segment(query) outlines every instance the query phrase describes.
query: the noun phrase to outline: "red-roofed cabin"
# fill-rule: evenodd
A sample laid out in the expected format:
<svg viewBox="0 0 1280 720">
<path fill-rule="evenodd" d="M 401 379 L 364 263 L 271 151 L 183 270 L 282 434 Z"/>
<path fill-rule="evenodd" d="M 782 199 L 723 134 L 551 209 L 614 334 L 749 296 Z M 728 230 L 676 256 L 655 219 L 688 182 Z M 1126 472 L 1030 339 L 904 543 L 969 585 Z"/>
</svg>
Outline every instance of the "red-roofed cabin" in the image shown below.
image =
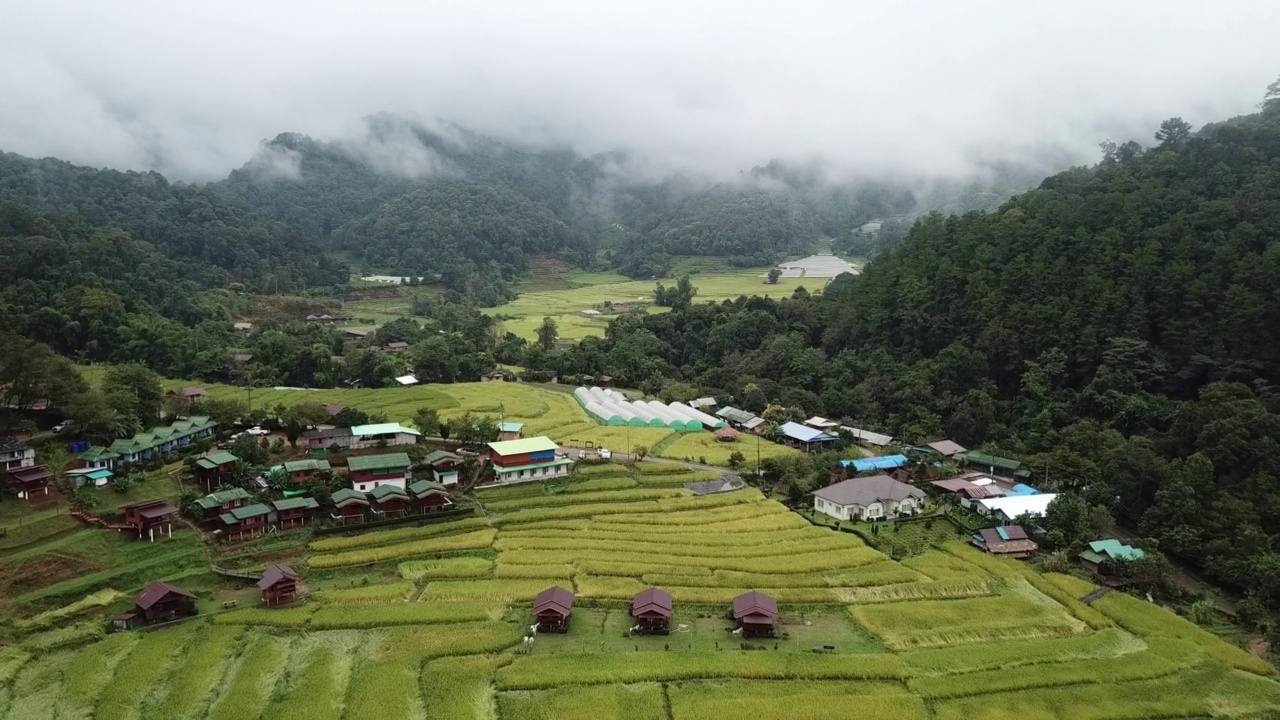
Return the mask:
<svg viewBox="0 0 1280 720">
<path fill-rule="evenodd" d="M 172 537 L 173 521 L 178 511 L 170 502 L 160 499 L 153 499 L 140 502 L 125 507 L 125 523 L 133 528 L 139 539 L 145 538 L 153 542 L 157 535 Z"/>
<path fill-rule="evenodd" d="M 9 479 L 11 487 L 15 490 L 18 496 L 30 502 L 34 502 L 38 499 L 42 500 L 48 496 L 49 489 L 48 487 L 52 474 L 45 465 L 36 465 L 9 470 Z"/>
<path fill-rule="evenodd" d="M 649 588 L 637 594 L 633 600 L 631 615 L 635 620 L 636 624 L 633 630 L 643 634 L 668 634 L 670 621 L 672 616 L 673 601 L 670 593 L 658 588 Z"/>
<path fill-rule="evenodd" d="M 263 602 L 266 606 L 271 607 L 292 602 L 296 599 L 298 582 L 298 575 L 290 567 L 273 563 L 267 569 L 257 584 L 261 592 Z"/>
<path fill-rule="evenodd" d="M 564 633 L 568 631 L 574 597 L 573 593 L 558 586 L 543 591 L 534 600 L 533 611 L 539 631 Z"/>
<path fill-rule="evenodd" d="M 150 584 L 135 599 L 135 608 L 133 612 L 123 614 L 114 618 L 113 625 L 119 629 L 131 629 L 143 624 L 152 625 L 168 622 L 196 615 L 198 611 L 196 605 L 196 596 L 188 591 L 169 583 L 157 581 Z"/>
<path fill-rule="evenodd" d="M 732 615 L 737 625 L 735 632 L 744 637 L 775 637 L 775 624 L 779 616 L 777 604 L 774 598 L 755 591 L 752 591 L 734 598 Z"/>
</svg>

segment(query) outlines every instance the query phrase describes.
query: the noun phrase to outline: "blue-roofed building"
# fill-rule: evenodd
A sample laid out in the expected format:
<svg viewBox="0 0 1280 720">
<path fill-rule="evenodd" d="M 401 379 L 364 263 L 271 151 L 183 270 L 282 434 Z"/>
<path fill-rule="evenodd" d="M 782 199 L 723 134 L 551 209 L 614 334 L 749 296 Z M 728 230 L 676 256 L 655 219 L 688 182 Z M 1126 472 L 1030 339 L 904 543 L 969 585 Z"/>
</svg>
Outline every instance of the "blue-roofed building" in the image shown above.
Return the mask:
<svg viewBox="0 0 1280 720">
<path fill-rule="evenodd" d="M 808 453 L 813 445 L 834 442 L 837 438 L 832 435 L 799 423 L 788 422 L 779 427 L 785 442 L 803 449 Z"/>
<path fill-rule="evenodd" d="M 873 470 L 895 469 L 907 466 L 908 460 L 905 454 L 856 459 L 839 460 L 839 464 L 846 469 L 852 468 L 854 472 L 863 472 Z"/>
<path fill-rule="evenodd" d="M 1014 485 L 1010 491 L 1006 493 L 1006 496 L 1015 495 L 1036 495 L 1041 494 L 1041 491 L 1028 485 L 1019 483 Z"/>
</svg>

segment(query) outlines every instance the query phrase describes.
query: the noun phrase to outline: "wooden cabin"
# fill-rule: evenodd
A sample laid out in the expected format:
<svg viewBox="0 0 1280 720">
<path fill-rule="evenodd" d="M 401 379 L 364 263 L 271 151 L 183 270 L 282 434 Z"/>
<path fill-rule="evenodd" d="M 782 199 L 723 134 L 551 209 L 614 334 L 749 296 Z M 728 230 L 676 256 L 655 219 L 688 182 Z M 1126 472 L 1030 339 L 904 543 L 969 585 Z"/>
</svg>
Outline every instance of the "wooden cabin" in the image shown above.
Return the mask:
<svg viewBox="0 0 1280 720">
<path fill-rule="evenodd" d="M 195 460 L 195 474 L 197 479 L 202 485 L 207 493 L 212 492 L 224 483 L 230 476 L 238 459 L 235 455 L 224 451 L 217 451 Z"/>
<path fill-rule="evenodd" d="M 732 616 L 736 625 L 734 632 L 744 637 L 776 637 L 775 625 L 779 615 L 777 603 L 774 598 L 755 591 L 752 591 L 733 598 Z"/>
<path fill-rule="evenodd" d="M 54 474 L 44 465 L 33 465 L 8 470 L 9 484 L 18 496 L 28 502 L 35 502 L 46 499 L 49 493 L 49 483 Z"/>
<path fill-rule="evenodd" d="M 232 487 L 215 492 L 199 498 L 195 502 L 202 510 L 206 518 L 214 518 L 238 508 L 251 504 L 251 496 L 245 489 L 238 487 Z"/>
<path fill-rule="evenodd" d="M 457 484 L 459 477 L 460 469 L 465 461 L 462 457 L 444 450 L 437 450 L 428 454 L 425 458 L 425 462 L 431 466 L 436 480 L 439 484 L 447 486 Z"/>
<path fill-rule="evenodd" d="M 574 598 L 573 593 L 556 585 L 540 593 L 534 600 L 533 611 L 539 631 L 564 633 L 568 631 Z"/>
<path fill-rule="evenodd" d="M 451 508 L 453 504 L 449 498 L 446 488 L 441 484 L 430 481 L 423 480 L 411 484 L 407 490 L 411 501 L 413 512 L 421 514 L 441 511 Z"/>
<path fill-rule="evenodd" d="M 645 634 L 668 634 L 673 608 L 673 602 L 671 594 L 659 588 L 649 588 L 635 595 L 631 609 L 631 615 L 635 620 L 633 631 Z"/>
<path fill-rule="evenodd" d="M 167 501 L 162 499 L 152 499 L 129 505 L 124 508 L 126 525 L 131 526 L 139 539 L 145 538 L 152 542 L 157 536 L 164 537 L 172 537 L 173 521 L 178 512 L 177 508 Z"/>
<path fill-rule="evenodd" d="M 501 441 L 515 440 L 520 439 L 523 427 L 523 423 L 517 422 L 503 422 L 498 424 L 498 440 Z"/>
<path fill-rule="evenodd" d="M 389 454 L 352 457 L 347 460 L 348 472 L 354 489 L 365 494 L 383 485 L 393 485 L 403 490 L 409 484 L 411 462 L 406 453 L 391 453 Z"/>
<path fill-rule="evenodd" d="M 304 526 L 313 512 L 319 508 L 319 503 L 312 497 L 293 497 L 272 501 L 272 505 L 277 515 L 277 526 L 282 530 L 286 530 Z"/>
<path fill-rule="evenodd" d="M 273 607 L 292 602 L 296 599 L 299 579 L 297 574 L 290 567 L 272 563 L 266 570 L 257 585 L 260 590 L 263 603 L 268 607 Z"/>
<path fill-rule="evenodd" d="M 331 499 L 337 511 L 333 518 L 344 524 L 351 522 L 362 522 L 370 504 L 364 493 L 350 488 L 344 488 L 332 494 Z"/>
<path fill-rule="evenodd" d="M 308 482 L 321 472 L 331 472 L 330 463 L 325 459 L 307 459 L 288 461 L 283 464 L 284 470 L 287 474 L 291 484 L 297 485 Z"/>
<path fill-rule="evenodd" d="M 135 599 L 134 610 L 116 617 L 113 621 L 113 626 L 117 629 L 132 629 L 144 625 L 153 625 L 169 622 L 196 615 L 198 611 L 196 605 L 196 596 L 190 592 L 169 583 L 158 581 L 150 584 Z"/>
<path fill-rule="evenodd" d="M 264 504 L 256 503 L 236 508 L 219 516 L 219 520 L 226 538 L 231 541 L 238 542 L 266 535 L 271 508 Z"/>
<path fill-rule="evenodd" d="M 1038 549 L 1038 544 L 1031 540 L 1023 527 L 1015 525 L 984 529 L 973 534 L 971 541 L 973 545 L 992 555 L 1022 559 L 1032 556 Z"/>
<path fill-rule="evenodd" d="M 399 517 L 408 513 L 410 506 L 410 499 L 406 490 L 395 485 L 385 484 L 373 489 L 369 494 L 373 500 L 375 512 L 386 517 Z"/>
</svg>

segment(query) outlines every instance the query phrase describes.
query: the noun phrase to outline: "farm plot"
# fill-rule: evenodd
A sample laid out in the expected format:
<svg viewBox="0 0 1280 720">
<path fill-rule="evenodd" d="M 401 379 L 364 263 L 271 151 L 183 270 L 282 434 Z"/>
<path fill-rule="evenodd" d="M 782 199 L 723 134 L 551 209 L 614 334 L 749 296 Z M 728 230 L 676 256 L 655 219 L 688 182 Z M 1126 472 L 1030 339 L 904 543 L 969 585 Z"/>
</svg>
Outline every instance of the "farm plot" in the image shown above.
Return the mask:
<svg viewBox="0 0 1280 720">
<path fill-rule="evenodd" d="M 870 716 L 882 720 L 923 720 L 928 717 L 923 700 L 911 695 L 899 685 L 879 682 L 786 681 L 732 680 L 709 682 L 688 682 L 675 685 L 669 690 L 673 719 L 678 720 L 698 720 L 728 717 L 756 717 L 787 718 L 791 720 L 861 720 Z"/>
<path fill-rule="evenodd" d="M 1008 640 L 1027 640 L 1076 634 L 1084 629 L 1084 624 L 1073 618 L 1058 606 L 1035 602 L 1018 593 L 1006 593 L 998 596 L 951 600 L 930 600 L 858 606 L 851 608 L 854 618 L 891 647 L 900 650 L 972 643 L 987 643 Z"/>
</svg>

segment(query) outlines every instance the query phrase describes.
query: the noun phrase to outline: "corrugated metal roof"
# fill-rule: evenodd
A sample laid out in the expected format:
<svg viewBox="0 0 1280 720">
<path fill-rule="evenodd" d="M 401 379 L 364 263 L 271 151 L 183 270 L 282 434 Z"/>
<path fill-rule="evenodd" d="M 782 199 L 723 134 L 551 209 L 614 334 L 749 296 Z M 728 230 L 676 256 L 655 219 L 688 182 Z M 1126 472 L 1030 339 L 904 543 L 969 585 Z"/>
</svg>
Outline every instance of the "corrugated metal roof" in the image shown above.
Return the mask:
<svg viewBox="0 0 1280 720">
<path fill-rule="evenodd" d="M 554 586 L 542 592 L 535 598 L 533 609 L 534 613 L 538 614 L 549 610 L 558 612 L 565 617 L 571 613 L 574 600 L 573 593 L 559 586 Z"/>
<path fill-rule="evenodd" d="M 839 464 L 845 467 L 852 467 L 858 472 L 862 472 L 875 469 L 893 469 L 906 466 L 908 462 L 908 458 L 904 455 L 892 455 L 867 458 L 844 460 L 839 461 Z"/>
<path fill-rule="evenodd" d="M 384 469 L 398 469 L 410 467 L 411 462 L 406 453 L 392 453 L 387 454 L 352 457 L 347 460 L 348 471 L 360 471 Z"/>
<path fill-rule="evenodd" d="M 966 452 L 966 448 L 948 439 L 944 439 L 936 442 L 928 443 L 926 447 L 935 452 L 944 456 L 952 456 L 961 453 Z"/>
<path fill-rule="evenodd" d="M 761 615 L 775 620 L 778 616 L 778 608 L 776 600 L 770 596 L 755 591 L 751 591 L 733 598 L 733 614 L 735 619 L 740 619 L 745 616 L 752 615 Z"/>
<path fill-rule="evenodd" d="M 230 502 L 237 500 L 251 498 L 250 494 L 244 488 L 236 487 L 220 490 L 197 499 L 196 502 L 199 506 L 207 510 L 218 507 Z"/>
<path fill-rule="evenodd" d="M 864 507 L 871 503 L 881 501 L 900 501 L 906 498 L 923 498 L 925 493 L 918 488 L 898 481 L 886 474 L 860 478 L 852 478 L 815 491 L 814 496 L 842 506 L 860 505 Z"/>
<path fill-rule="evenodd" d="M 1129 561 L 1141 559 L 1146 556 L 1143 550 L 1123 543 L 1115 539 L 1107 539 L 1088 543 L 1093 552 L 1106 555 L 1116 560 Z"/>
<path fill-rule="evenodd" d="M 265 590 L 284 580 L 297 581 L 298 577 L 297 573 L 287 566 L 276 564 L 272 564 L 267 569 L 257 584 L 260 589 Z"/>
<path fill-rule="evenodd" d="M 673 606 L 673 600 L 671 594 L 657 587 L 643 590 L 634 597 L 631 612 L 632 616 L 644 613 L 656 613 L 665 617 L 671 617 Z"/>
<path fill-rule="evenodd" d="M 293 497 L 273 501 L 272 504 L 277 511 L 281 511 L 297 509 L 315 509 L 319 507 L 318 501 L 311 497 Z"/>
<path fill-rule="evenodd" d="M 810 443 L 835 441 L 835 437 L 819 430 L 794 422 L 787 422 L 782 425 L 780 429 L 783 434 L 790 438 L 800 442 Z"/>
<path fill-rule="evenodd" d="M 353 436 L 363 436 L 406 433 L 411 435 L 420 436 L 420 433 L 416 430 L 403 426 L 398 423 L 381 423 L 377 424 L 372 424 L 355 426 L 350 429 Z"/>
<path fill-rule="evenodd" d="M 559 446 L 548 438 L 543 436 L 506 441 L 494 442 L 487 444 L 493 451 L 503 456 L 516 455 L 537 452 L 558 450 Z"/>
<path fill-rule="evenodd" d="M 499 432 L 520 432 L 524 426 L 524 423 L 514 422 L 503 422 L 498 425 Z"/>
<path fill-rule="evenodd" d="M 147 586 L 135 599 L 135 605 L 143 610 L 148 610 L 158 602 L 171 594 L 179 595 L 193 600 L 197 597 L 190 592 L 175 585 L 160 581 L 156 581 Z"/>
<path fill-rule="evenodd" d="M 881 446 L 889 445 L 892 441 L 892 437 L 888 435 L 854 427 L 848 426 L 841 426 L 841 429 L 851 434 L 855 439 L 872 445 Z"/>
</svg>

